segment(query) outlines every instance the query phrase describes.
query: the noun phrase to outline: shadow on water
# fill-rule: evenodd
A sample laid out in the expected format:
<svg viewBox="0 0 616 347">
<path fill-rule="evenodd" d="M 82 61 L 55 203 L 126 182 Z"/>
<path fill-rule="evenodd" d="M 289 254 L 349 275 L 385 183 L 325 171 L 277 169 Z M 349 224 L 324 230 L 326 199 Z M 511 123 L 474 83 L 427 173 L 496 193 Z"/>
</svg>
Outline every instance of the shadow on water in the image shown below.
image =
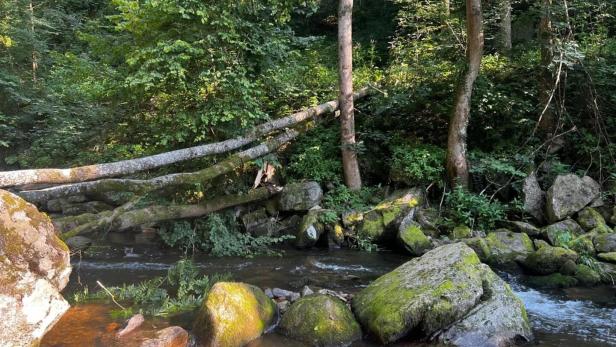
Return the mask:
<svg viewBox="0 0 616 347">
<path fill-rule="evenodd" d="M 384 273 L 388 272 L 410 258 L 389 252 L 369 253 L 347 250 L 328 251 L 324 250 L 303 251 L 287 250 L 284 257 L 218 258 L 200 256 L 193 259 L 204 274 L 230 273 L 234 280 L 251 283 L 263 287 L 277 287 L 299 291 L 305 284 L 314 289 L 325 288 L 354 293 Z M 570 289 L 566 291 L 539 291 L 525 286 L 523 276 L 499 273 L 512 287 L 525 304 L 537 339 L 530 346 L 563 347 L 596 347 L 616 344 L 616 290 L 612 287 L 600 287 L 585 289 Z M 138 346 L 143 339 L 172 323 L 190 329 L 190 321 L 172 322 L 163 319 L 146 321 L 143 330 L 120 344 L 110 331 L 122 322 L 112 319 L 108 312 L 113 307 L 97 305 L 80 305 L 73 308 L 43 340 L 42 347 L 107 346 Z M 86 286 L 93 290 L 98 279 L 108 286 L 134 283 L 164 274 L 173 263 L 180 259 L 181 255 L 137 254 L 129 250 L 122 255 L 100 259 L 75 260 L 71 281 L 64 294 L 68 296 Z M 297 342 L 272 333 L 250 343 L 249 347 L 264 347 L 303 346 Z M 361 341 L 351 345 L 355 347 L 370 347 L 378 345 L 367 341 Z M 398 343 L 392 346 L 421 346 L 421 343 Z"/>
</svg>

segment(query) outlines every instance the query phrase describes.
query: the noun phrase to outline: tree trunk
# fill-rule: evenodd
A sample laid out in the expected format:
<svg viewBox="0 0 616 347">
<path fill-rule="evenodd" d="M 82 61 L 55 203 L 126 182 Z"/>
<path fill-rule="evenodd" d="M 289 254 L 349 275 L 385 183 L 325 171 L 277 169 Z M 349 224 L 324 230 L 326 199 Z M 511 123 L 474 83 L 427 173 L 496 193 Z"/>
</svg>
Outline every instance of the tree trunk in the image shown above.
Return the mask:
<svg viewBox="0 0 616 347">
<path fill-rule="evenodd" d="M 28 7 L 30 18 L 30 27 L 32 38 L 33 45 L 31 55 L 32 77 L 33 84 L 36 84 L 37 80 L 38 60 L 38 53 L 36 50 L 36 45 L 33 43 L 36 42 L 35 37 L 36 36 L 35 31 L 35 21 L 33 1 L 29 1 L 29 5 Z"/>
<path fill-rule="evenodd" d="M 0 188 L 5 187 L 32 184 L 59 184 L 83 182 L 103 178 L 121 176 L 156 168 L 184 161 L 211 155 L 225 153 L 240 148 L 273 131 L 292 126 L 309 119 L 333 112 L 339 108 L 339 100 L 334 100 L 285 117 L 259 125 L 243 136 L 219 142 L 173 151 L 136 159 L 78 167 L 70 169 L 51 169 L 23 170 L 0 172 Z M 353 96 L 357 99 L 363 98 L 369 94 L 370 89 L 364 87 Z"/>
<path fill-rule="evenodd" d="M 294 130 L 290 130 L 273 139 L 231 156 L 225 160 L 200 171 L 188 173 L 178 173 L 161 176 L 146 180 L 120 179 L 109 179 L 58 186 L 39 190 L 23 191 L 16 193 L 30 203 L 40 205 L 49 200 L 74 195 L 91 195 L 109 191 L 122 192 L 132 192 L 141 194 L 165 188 L 198 183 L 204 184 L 219 176 L 236 170 L 246 162 L 268 154 L 297 137 L 299 133 Z"/>
<path fill-rule="evenodd" d="M 499 8 L 500 18 L 499 29 L 498 46 L 500 53 L 505 55 L 509 55 L 512 48 L 512 43 L 511 14 L 511 0 L 499 0 Z"/>
<path fill-rule="evenodd" d="M 479 73 L 483 51 L 484 38 L 482 22 L 481 0 L 466 0 L 467 33 L 468 37 L 467 54 L 467 61 L 464 72 L 459 82 L 455 96 L 454 111 L 449 126 L 447 154 L 447 170 L 451 186 L 461 185 L 468 188 L 469 182 L 469 166 L 467 158 L 467 130 L 470 114 L 471 100 L 474 83 Z"/>
<path fill-rule="evenodd" d="M 117 231 L 123 231 L 143 224 L 154 223 L 171 220 L 180 219 L 201 217 L 210 213 L 235 206 L 267 199 L 279 193 L 282 189 L 278 187 L 266 187 L 253 190 L 245 194 L 222 196 L 200 204 L 191 205 L 151 206 L 142 209 L 123 211 L 119 213 L 112 213 L 108 211 L 99 214 L 88 223 L 80 225 L 67 232 L 62 233 L 61 236 L 64 239 L 78 235 L 88 234 L 96 232 Z"/>
<path fill-rule="evenodd" d="M 539 98 L 541 115 L 538 124 L 538 128 L 545 138 L 549 138 L 554 134 L 556 126 L 556 120 L 554 110 L 551 105 L 551 94 L 554 87 L 554 76 L 550 68 L 553 58 L 553 36 L 551 18 L 551 13 L 552 0 L 543 0 L 543 12 L 539 27 L 539 36 L 541 47 L 541 73 L 539 79 Z"/>
<path fill-rule="evenodd" d="M 357 157 L 354 121 L 353 86 L 352 75 L 352 20 L 353 0 L 339 0 L 338 25 L 339 66 L 340 102 L 341 144 L 342 159 L 345 183 L 352 190 L 359 190 L 361 187 L 361 179 Z"/>
</svg>

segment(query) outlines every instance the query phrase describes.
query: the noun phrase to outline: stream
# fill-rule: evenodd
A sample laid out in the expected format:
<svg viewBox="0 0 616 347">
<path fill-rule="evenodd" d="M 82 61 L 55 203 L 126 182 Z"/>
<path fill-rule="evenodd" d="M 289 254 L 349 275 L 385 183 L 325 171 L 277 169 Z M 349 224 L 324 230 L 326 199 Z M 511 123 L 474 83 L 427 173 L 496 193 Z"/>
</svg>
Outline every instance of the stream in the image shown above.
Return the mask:
<svg viewBox="0 0 616 347">
<path fill-rule="evenodd" d="M 246 282 L 262 287 L 276 287 L 298 291 L 306 284 L 314 289 L 325 288 L 354 293 L 378 277 L 408 260 L 406 256 L 387 252 L 369 253 L 343 249 L 334 251 L 322 250 L 301 251 L 287 250 L 283 257 L 219 258 L 204 256 L 195 257 L 194 260 L 204 274 L 230 273 L 234 280 Z M 526 305 L 536 338 L 530 346 L 563 347 L 574 347 L 616 346 L 616 288 L 607 286 L 561 290 L 539 291 L 526 286 L 524 276 L 499 272 Z M 98 347 L 137 346 L 145 338 L 153 336 L 155 331 L 170 325 L 179 325 L 190 329 L 190 319 L 183 317 L 168 319 L 149 319 L 138 332 L 120 342 L 114 338 L 114 331 L 123 321 L 114 319 L 107 313 L 114 307 L 98 304 L 75 305 L 44 338 L 41 347 L 71 347 L 94 346 Z M 123 254 L 111 254 L 106 257 L 91 259 L 74 259 L 71 280 L 64 293 L 67 298 L 87 285 L 91 289 L 95 289 L 97 279 L 107 286 L 133 283 L 165 274 L 168 268 L 180 258 L 179 254 L 165 254 L 143 250 L 125 249 Z M 271 333 L 253 342 L 248 346 L 259 347 L 303 346 L 299 342 Z M 378 346 L 367 341 L 352 344 L 357 347 Z M 401 342 L 393 346 L 419 346 L 422 344 Z"/>
</svg>

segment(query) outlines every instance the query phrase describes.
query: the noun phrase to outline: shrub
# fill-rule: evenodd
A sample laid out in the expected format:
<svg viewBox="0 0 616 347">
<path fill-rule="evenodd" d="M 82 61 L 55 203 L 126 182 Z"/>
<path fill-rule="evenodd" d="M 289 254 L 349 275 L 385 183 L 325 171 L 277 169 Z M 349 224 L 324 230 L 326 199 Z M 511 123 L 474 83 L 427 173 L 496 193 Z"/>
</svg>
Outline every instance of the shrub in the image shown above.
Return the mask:
<svg viewBox="0 0 616 347">
<path fill-rule="evenodd" d="M 390 175 L 393 180 L 404 182 L 410 185 L 422 184 L 427 185 L 434 183 L 440 186 L 443 186 L 444 166 L 446 152 L 443 149 L 432 145 L 414 145 L 404 144 L 406 145 L 396 146 L 392 149 L 391 170 Z"/>
<path fill-rule="evenodd" d="M 496 222 L 506 219 L 505 206 L 497 201 L 491 201 L 484 195 L 471 193 L 460 187 L 456 187 L 453 191 L 447 193 L 446 202 L 448 209 L 448 220 L 455 225 L 462 224 L 485 231 L 495 228 Z"/>
</svg>

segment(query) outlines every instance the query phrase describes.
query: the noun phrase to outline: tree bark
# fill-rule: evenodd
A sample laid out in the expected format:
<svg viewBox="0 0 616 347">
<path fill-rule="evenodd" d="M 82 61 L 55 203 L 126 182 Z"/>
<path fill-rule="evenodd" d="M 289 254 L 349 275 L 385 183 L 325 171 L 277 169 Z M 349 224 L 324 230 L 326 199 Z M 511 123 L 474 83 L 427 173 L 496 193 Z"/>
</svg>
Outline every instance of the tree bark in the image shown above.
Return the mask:
<svg viewBox="0 0 616 347">
<path fill-rule="evenodd" d="M 549 138 L 554 134 L 556 126 L 556 119 L 553 107 L 550 105 L 551 101 L 551 94 L 554 87 L 554 76 L 550 68 L 553 58 L 553 37 L 551 15 L 552 0 L 543 0 L 543 11 L 539 27 L 539 38 L 541 46 L 541 73 L 539 79 L 539 99 L 540 103 L 539 108 L 541 115 L 538 124 L 538 128 L 545 138 Z"/>
<path fill-rule="evenodd" d="M 336 111 L 339 106 L 339 100 L 334 100 L 297 113 L 259 125 L 243 136 L 219 142 L 168 152 L 146 157 L 109 163 L 99 164 L 66 169 L 49 169 L 23 170 L 0 172 L 0 188 L 5 187 L 32 184 L 56 184 L 75 183 L 110 177 L 116 177 L 156 168 L 184 161 L 227 152 L 240 148 L 273 131 L 292 126 L 312 118 Z M 370 88 L 364 88 L 353 95 L 357 99 L 363 98 L 369 94 Z"/>
<path fill-rule="evenodd" d="M 297 137 L 299 133 L 294 130 L 289 130 L 268 141 L 262 143 L 256 146 L 231 156 L 227 159 L 205 169 L 196 172 L 171 174 L 146 180 L 122 179 L 109 179 L 58 186 L 39 190 L 23 191 L 16 193 L 27 201 L 36 205 L 40 205 L 49 200 L 74 195 L 90 195 L 108 191 L 127 192 L 142 194 L 156 190 L 175 186 L 202 183 L 206 183 L 217 177 L 235 170 L 246 162 L 260 157 L 273 151 Z"/>
<path fill-rule="evenodd" d="M 180 219 L 193 218 L 200 217 L 216 211 L 243 204 L 264 200 L 269 198 L 279 193 L 282 189 L 278 187 L 265 187 L 252 190 L 245 194 L 232 195 L 219 197 L 201 204 L 189 205 L 180 205 L 162 206 L 156 205 L 141 209 L 135 210 L 122 211 L 119 213 L 112 213 L 108 211 L 95 215 L 98 218 L 91 218 L 90 222 L 78 226 L 67 232 L 62 233 L 61 236 L 64 239 L 78 235 L 89 234 L 96 232 L 104 232 L 112 230 L 119 232 L 144 224 Z"/>
<path fill-rule="evenodd" d="M 35 37 L 36 36 L 35 29 L 35 21 L 33 1 L 29 1 L 29 5 L 28 7 L 30 15 L 30 27 L 32 38 L 33 46 L 31 54 L 32 79 L 33 84 L 37 84 L 38 57 L 38 53 L 35 46 L 34 42 L 36 42 Z"/>
<path fill-rule="evenodd" d="M 509 55 L 512 48 L 512 44 L 511 13 L 511 0 L 499 0 L 499 8 L 500 18 L 499 29 L 498 46 L 500 53 L 505 55 Z"/>
<path fill-rule="evenodd" d="M 467 60 L 465 68 L 458 85 L 455 97 L 454 110 L 449 126 L 447 154 L 447 170 L 451 187 L 458 185 L 465 187 L 469 187 L 469 166 L 467 158 L 467 130 L 470 114 L 471 100 L 474 83 L 479 73 L 483 51 L 484 39 L 482 20 L 481 4 L 481 0 L 466 0 L 467 33 L 468 37 L 467 56 Z"/>
<path fill-rule="evenodd" d="M 357 157 L 354 123 L 353 87 L 352 74 L 352 20 L 353 0 L 339 0 L 338 23 L 339 68 L 340 100 L 341 145 L 342 158 L 345 183 L 352 190 L 357 190 L 361 189 L 361 179 Z"/>
</svg>

